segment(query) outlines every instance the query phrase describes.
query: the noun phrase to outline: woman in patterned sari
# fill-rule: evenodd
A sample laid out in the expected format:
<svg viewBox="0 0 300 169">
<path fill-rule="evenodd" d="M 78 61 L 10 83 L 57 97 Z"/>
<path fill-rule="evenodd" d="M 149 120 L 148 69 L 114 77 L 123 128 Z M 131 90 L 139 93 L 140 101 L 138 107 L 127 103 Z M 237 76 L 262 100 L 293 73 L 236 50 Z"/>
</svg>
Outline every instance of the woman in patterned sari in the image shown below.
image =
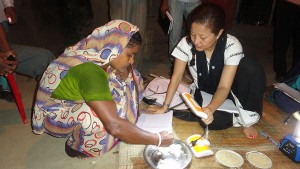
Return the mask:
<svg viewBox="0 0 300 169">
<path fill-rule="evenodd" d="M 136 144 L 155 145 L 160 144 L 164 146 L 171 144 L 174 137 L 166 132 L 154 133 L 149 133 L 138 128 L 134 125 L 137 119 L 139 102 L 142 97 L 142 78 L 138 71 L 131 68 L 134 61 L 134 56 L 138 51 L 142 42 L 139 32 L 137 27 L 125 21 L 119 20 L 114 20 L 96 29 L 88 36 L 73 46 L 66 49 L 63 54 L 50 64 L 44 73 L 38 90 L 32 120 L 33 132 L 40 135 L 44 132 L 56 137 L 67 137 L 66 148 L 66 153 L 72 157 L 93 157 L 103 155 L 114 147 L 121 140 L 129 143 Z"/>
</svg>

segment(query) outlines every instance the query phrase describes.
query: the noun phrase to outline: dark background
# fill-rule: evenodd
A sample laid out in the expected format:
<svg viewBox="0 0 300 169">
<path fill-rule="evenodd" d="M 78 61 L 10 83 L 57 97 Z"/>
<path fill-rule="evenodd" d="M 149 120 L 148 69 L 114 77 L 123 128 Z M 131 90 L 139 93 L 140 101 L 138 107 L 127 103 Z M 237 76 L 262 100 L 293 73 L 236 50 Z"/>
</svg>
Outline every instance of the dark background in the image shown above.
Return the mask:
<svg viewBox="0 0 300 169">
<path fill-rule="evenodd" d="M 91 31 L 109 21 L 109 5 L 108 0 L 15 0 L 15 8 L 18 16 L 18 20 L 16 24 L 10 26 L 9 38 L 12 43 L 42 47 L 49 49 L 57 56 L 62 52 L 66 46 L 72 45 L 90 33 Z M 273 0 L 239 0 L 237 5 L 236 14 L 236 22 L 244 24 L 263 25 L 267 24 L 270 14 Z M 162 0 L 148 0 L 148 17 L 154 18 L 158 18 L 159 14 L 159 7 Z M 147 24 L 147 26 L 147 32 L 149 29 Z"/>
</svg>

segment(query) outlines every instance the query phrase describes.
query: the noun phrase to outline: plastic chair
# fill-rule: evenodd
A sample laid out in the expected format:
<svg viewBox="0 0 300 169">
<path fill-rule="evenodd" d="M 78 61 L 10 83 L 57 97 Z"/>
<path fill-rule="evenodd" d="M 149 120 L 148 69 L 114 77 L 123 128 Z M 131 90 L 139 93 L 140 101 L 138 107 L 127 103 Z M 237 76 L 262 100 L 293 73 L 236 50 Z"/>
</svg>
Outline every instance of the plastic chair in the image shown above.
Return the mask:
<svg viewBox="0 0 300 169">
<path fill-rule="evenodd" d="M 13 73 L 10 73 L 6 76 L 5 76 L 11 88 L 11 90 L 14 96 L 15 100 L 16 103 L 21 117 L 24 124 L 28 123 L 25 112 L 23 104 L 21 99 L 21 95 L 18 89 Z"/>
</svg>

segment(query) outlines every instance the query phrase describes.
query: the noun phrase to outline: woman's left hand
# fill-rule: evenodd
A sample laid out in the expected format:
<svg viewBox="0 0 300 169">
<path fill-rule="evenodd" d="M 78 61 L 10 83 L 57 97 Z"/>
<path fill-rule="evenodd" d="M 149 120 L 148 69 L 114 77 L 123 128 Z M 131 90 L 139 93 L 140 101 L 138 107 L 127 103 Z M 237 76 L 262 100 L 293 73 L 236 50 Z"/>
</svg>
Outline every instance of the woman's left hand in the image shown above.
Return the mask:
<svg viewBox="0 0 300 169">
<path fill-rule="evenodd" d="M 214 119 L 213 114 L 213 113 L 210 108 L 206 107 L 202 107 L 203 112 L 207 114 L 208 116 L 208 118 L 207 119 L 203 119 L 202 117 L 202 121 L 207 125 L 211 124 Z"/>
</svg>

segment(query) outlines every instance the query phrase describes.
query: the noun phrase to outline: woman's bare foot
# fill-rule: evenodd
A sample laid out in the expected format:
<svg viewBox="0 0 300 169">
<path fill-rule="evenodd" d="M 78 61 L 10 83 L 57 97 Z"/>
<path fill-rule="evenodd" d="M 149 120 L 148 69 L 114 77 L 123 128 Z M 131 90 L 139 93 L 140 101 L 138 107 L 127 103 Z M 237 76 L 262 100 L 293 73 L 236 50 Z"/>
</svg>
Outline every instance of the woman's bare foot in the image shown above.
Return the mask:
<svg viewBox="0 0 300 169">
<path fill-rule="evenodd" d="M 244 127 L 243 130 L 243 131 L 247 138 L 256 138 L 258 133 L 258 131 L 252 126 L 248 127 Z"/>
</svg>

